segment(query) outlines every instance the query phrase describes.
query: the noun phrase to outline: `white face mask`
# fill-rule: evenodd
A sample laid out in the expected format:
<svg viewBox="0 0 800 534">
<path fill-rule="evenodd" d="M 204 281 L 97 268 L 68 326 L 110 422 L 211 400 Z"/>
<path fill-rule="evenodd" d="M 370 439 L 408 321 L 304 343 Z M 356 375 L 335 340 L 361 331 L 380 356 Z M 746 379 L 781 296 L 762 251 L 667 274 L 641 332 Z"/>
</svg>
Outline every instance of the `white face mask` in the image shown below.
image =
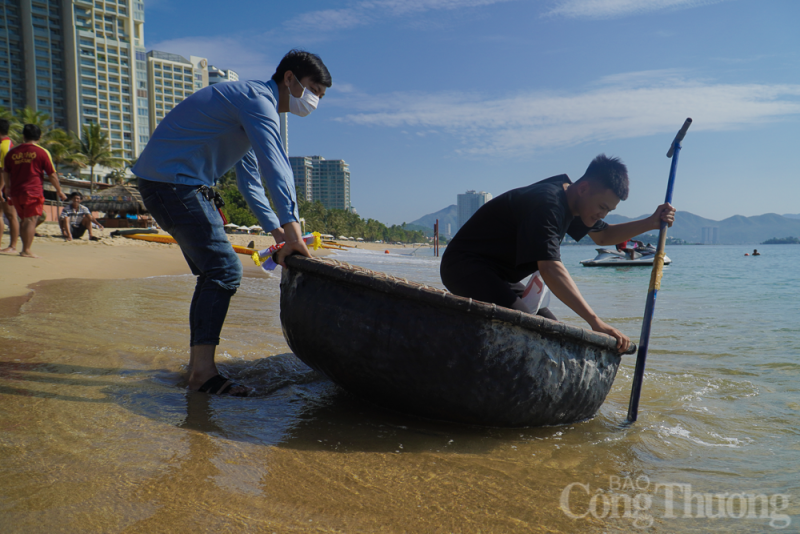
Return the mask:
<svg viewBox="0 0 800 534">
<path fill-rule="evenodd" d="M 299 79 L 295 78 L 302 88 L 303 87 L 303 92 L 300 98 L 293 96 L 290 89 L 289 91 L 290 99 L 290 112 L 301 117 L 304 117 L 308 115 L 317 108 L 319 98 L 301 84 L 300 85 Z"/>
</svg>

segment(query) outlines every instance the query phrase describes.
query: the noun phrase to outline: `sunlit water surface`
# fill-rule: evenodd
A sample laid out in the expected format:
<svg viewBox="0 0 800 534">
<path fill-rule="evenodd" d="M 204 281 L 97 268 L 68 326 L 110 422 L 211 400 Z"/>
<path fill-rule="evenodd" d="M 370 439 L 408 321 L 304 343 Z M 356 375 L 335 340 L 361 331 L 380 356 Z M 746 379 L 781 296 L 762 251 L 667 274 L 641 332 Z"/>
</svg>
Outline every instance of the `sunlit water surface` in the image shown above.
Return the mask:
<svg viewBox="0 0 800 534">
<path fill-rule="evenodd" d="M 727 532 L 800 531 L 800 394 L 799 278 L 800 246 L 763 246 L 761 258 L 744 257 L 745 247 L 672 247 L 657 304 L 638 423 L 624 426 L 635 356 L 625 357 L 611 393 L 595 419 L 567 426 L 530 429 L 484 429 L 433 422 L 381 411 L 354 399 L 298 361 L 286 345 L 279 326 L 279 277 L 246 277 L 231 305 L 218 358 L 225 372 L 256 389 L 257 396 L 245 399 L 186 394 L 181 375 L 187 359 L 188 309 L 194 281 L 188 276 L 116 281 L 63 281 L 41 284 L 17 316 L 0 320 L 0 528 L 5 532 Z M 563 259 L 588 301 L 603 318 L 638 340 L 649 277 L 649 268 L 583 268 L 577 261 L 595 256 L 590 247 L 563 247 Z M 414 256 L 351 251 L 336 258 L 438 286 L 438 261 L 423 249 Z M 582 321 L 558 302 L 550 307 L 563 321 L 582 326 Z"/>
</svg>

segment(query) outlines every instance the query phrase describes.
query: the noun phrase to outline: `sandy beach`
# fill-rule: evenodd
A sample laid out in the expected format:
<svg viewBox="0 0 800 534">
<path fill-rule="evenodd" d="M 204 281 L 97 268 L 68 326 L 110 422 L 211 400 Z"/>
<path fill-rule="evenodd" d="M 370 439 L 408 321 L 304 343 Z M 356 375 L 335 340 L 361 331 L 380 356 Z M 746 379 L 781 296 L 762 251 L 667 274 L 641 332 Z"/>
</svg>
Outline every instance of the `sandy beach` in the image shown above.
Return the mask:
<svg viewBox="0 0 800 534">
<path fill-rule="evenodd" d="M 31 249 L 41 258 L 35 259 L 23 258 L 15 254 L 0 254 L 0 300 L 10 299 L 19 304 L 28 299 L 31 293 L 30 285 L 40 281 L 64 279 L 126 279 L 166 275 L 191 274 L 178 245 L 154 243 L 119 237 L 109 237 L 113 229 L 93 230 L 100 241 L 89 241 L 87 233 L 81 239 L 68 242 L 61 237 L 60 229 L 56 224 L 46 223 L 37 228 L 37 235 Z M 240 234 L 228 236 L 232 244 L 247 246 L 252 240 L 258 250 L 274 245 L 273 237 Z M 261 271 L 242 255 L 246 275 L 257 275 Z M 2 236 L 2 247 L 8 246 L 9 236 L 7 232 Z M 15 313 L 17 305 L 10 310 L 4 310 L 0 313 Z M 317 255 L 327 254 L 326 249 L 313 252 Z M 21 242 L 16 249 L 21 250 Z"/>
<path fill-rule="evenodd" d="M 15 254 L 0 254 L 0 300 L 13 298 L 11 309 L 0 310 L 0 313 L 15 313 L 17 306 L 29 298 L 31 293 L 30 285 L 40 281 L 64 279 L 126 279 L 191 273 L 177 245 L 162 244 L 110 236 L 114 229 L 93 230 L 100 241 L 90 241 L 86 233 L 81 239 L 68 242 L 63 239 L 58 224 L 46 223 L 37 228 L 37 234 L 32 247 L 38 259 L 22 258 Z M 274 244 L 273 237 L 242 234 L 233 234 L 228 236 L 232 244 L 246 246 L 253 242 L 256 249 L 264 249 Z M 343 241 L 342 246 L 377 251 L 395 251 L 417 248 L 410 245 L 393 245 Z M 259 275 L 261 271 L 242 255 L 245 276 Z M 9 237 L 7 229 L 1 240 L 3 248 L 9 244 Z M 329 254 L 329 250 L 321 249 L 312 253 L 319 256 Z"/>
</svg>

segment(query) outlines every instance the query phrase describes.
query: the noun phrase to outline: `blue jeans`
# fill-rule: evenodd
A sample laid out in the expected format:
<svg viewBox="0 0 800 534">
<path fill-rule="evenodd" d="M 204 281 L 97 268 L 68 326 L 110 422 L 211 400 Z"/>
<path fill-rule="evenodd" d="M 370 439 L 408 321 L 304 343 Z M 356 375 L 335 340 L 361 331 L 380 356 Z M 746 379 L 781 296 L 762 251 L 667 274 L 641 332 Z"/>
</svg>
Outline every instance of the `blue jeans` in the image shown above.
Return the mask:
<svg viewBox="0 0 800 534">
<path fill-rule="evenodd" d="M 198 277 L 190 309 L 190 345 L 218 345 L 221 330 L 227 314 L 231 297 L 235 294 L 241 281 L 242 267 L 225 233 L 222 219 L 213 202 L 205 198 L 194 186 L 157 182 L 139 179 L 139 189 L 146 207 L 158 224 L 176 240 L 193 274 Z"/>
</svg>

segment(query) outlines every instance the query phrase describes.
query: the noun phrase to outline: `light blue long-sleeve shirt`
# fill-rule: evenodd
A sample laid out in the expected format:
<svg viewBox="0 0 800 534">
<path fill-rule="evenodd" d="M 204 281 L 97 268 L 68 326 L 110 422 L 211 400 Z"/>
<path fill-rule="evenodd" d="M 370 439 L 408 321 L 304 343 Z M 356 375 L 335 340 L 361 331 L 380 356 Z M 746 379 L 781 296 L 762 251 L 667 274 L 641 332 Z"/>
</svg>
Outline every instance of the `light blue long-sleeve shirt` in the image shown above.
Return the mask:
<svg viewBox="0 0 800 534">
<path fill-rule="evenodd" d="M 239 189 L 264 230 L 273 230 L 285 223 L 299 221 L 299 217 L 292 169 L 280 140 L 277 84 L 271 80 L 267 82 L 251 81 L 219 83 L 196 92 L 176 106 L 160 123 L 132 170 L 135 175 L 146 180 L 196 186 L 213 186 L 224 173 L 235 166 Z M 272 211 L 262 184 L 262 177 L 268 188 L 277 214 Z"/>
</svg>

